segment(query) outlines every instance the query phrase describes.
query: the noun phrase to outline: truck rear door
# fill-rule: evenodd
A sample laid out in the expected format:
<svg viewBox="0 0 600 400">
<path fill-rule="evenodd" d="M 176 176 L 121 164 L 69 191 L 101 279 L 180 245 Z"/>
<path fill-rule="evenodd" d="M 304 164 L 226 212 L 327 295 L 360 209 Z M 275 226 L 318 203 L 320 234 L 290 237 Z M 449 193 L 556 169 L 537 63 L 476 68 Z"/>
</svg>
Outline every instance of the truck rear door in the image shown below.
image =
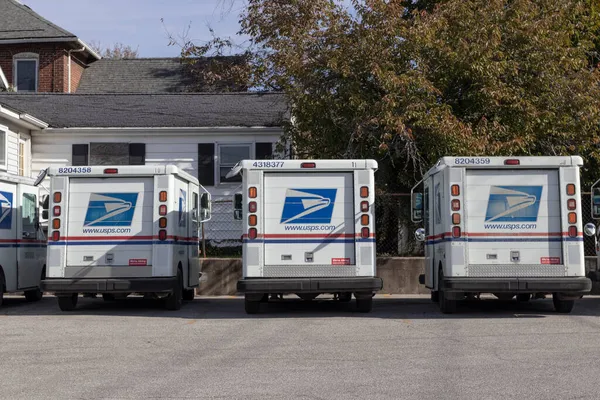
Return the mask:
<svg viewBox="0 0 600 400">
<path fill-rule="evenodd" d="M 300 172 L 278 173 L 264 172 L 264 244 L 265 276 L 340 276 L 355 275 L 355 221 L 353 173 L 325 172 Z"/>
<path fill-rule="evenodd" d="M 467 226 L 466 239 L 469 276 L 545 276 L 564 275 L 562 240 L 560 193 L 558 169 L 529 170 L 525 169 L 514 170 L 510 169 L 466 169 L 465 204 Z"/>
<path fill-rule="evenodd" d="M 69 204 L 67 224 L 67 267 L 122 266 L 152 266 L 153 222 L 153 197 L 154 177 L 119 177 L 115 175 L 109 178 L 70 177 L 69 182 Z"/>
</svg>

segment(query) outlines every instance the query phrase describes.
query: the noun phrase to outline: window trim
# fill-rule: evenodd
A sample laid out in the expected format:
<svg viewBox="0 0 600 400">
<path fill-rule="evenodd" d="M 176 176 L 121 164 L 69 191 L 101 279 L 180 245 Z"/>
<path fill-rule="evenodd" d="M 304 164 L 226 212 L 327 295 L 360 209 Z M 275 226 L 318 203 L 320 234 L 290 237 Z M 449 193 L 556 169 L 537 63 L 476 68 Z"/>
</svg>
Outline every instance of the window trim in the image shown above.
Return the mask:
<svg viewBox="0 0 600 400">
<path fill-rule="evenodd" d="M 22 176 L 28 176 L 27 159 L 26 155 L 27 153 L 26 149 L 27 141 L 19 136 L 17 143 L 17 175 Z M 21 160 L 22 162 L 22 174 L 21 171 Z"/>
<path fill-rule="evenodd" d="M 39 86 L 39 54 L 33 53 L 19 53 L 13 56 L 13 86 L 15 91 L 19 93 L 18 86 L 18 61 L 35 61 L 35 70 L 36 74 L 35 81 L 35 91 L 20 91 L 26 93 L 37 93 Z"/>
<path fill-rule="evenodd" d="M 215 142 L 215 157 L 216 159 L 214 171 L 215 177 L 215 182 L 216 186 L 239 186 L 241 182 L 221 182 L 221 177 L 220 173 L 221 165 L 221 147 L 248 147 L 249 151 L 249 158 L 252 159 L 254 158 L 255 142 L 245 142 L 241 143 L 231 142 Z"/>
<path fill-rule="evenodd" d="M 4 171 L 8 171 L 8 140 L 9 130 L 7 126 L 1 125 L 0 126 L 0 132 L 4 132 L 4 164 L 0 163 L 0 170 Z"/>
</svg>

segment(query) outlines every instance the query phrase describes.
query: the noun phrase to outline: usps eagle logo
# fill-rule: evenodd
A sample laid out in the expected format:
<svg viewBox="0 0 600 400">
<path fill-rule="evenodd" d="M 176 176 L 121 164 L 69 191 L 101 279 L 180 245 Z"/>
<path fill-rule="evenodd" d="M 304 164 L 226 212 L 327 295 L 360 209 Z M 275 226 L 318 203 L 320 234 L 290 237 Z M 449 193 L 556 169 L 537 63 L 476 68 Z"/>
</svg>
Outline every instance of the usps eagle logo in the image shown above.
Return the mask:
<svg viewBox="0 0 600 400">
<path fill-rule="evenodd" d="M 491 186 L 485 219 L 485 222 L 533 222 L 537 221 L 543 186 Z"/>
<path fill-rule="evenodd" d="M 84 222 L 84 226 L 131 226 L 139 193 L 91 193 Z"/>
<path fill-rule="evenodd" d="M 287 189 L 283 210 L 280 222 L 282 224 L 327 224 L 331 222 L 337 191 L 337 189 Z"/>
<path fill-rule="evenodd" d="M 12 213 L 13 193 L 8 192 L 0 191 L 0 229 L 11 229 L 12 225 Z"/>
</svg>

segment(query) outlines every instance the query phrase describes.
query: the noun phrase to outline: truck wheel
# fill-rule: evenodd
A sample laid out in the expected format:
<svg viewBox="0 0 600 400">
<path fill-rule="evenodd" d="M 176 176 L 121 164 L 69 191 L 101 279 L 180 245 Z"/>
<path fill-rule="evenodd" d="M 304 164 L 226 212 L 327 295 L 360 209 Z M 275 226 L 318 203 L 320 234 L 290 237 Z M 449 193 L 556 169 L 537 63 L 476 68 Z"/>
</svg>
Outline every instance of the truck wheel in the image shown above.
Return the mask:
<svg viewBox="0 0 600 400">
<path fill-rule="evenodd" d="M 43 294 L 39 287 L 38 289 L 29 290 L 24 292 L 26 300 L 29 302 L 34 302 L 42 300 Z"/>
<path fill-rule="evenodd" d="M 529 293 L 521 293 L 517 294 L 517 302 L 521 303 L 525 303 L 530 301 L 529 300 L 531 299 L 531 294 Z"/>
<path fill-rule="evenodd" d="M 439 285 L 440 285 L 438 293 L 439 301 L 439 305 L 440 311 L 444 314 L 448 314 L 455 313 L 457 309 L 457 300 L 447 298 L 447 294 L 443 289 L 443 284 L 444 280 L 443 276 L 443 272 L 440 267 L 439 278 Z"/>
<path fill-rule="evenodd" d="M 187 289 L 183 291 L 183 300 L 188 301 L 193 301 L 195 297 L 195 289 Z"/>
<path fill-rule="evenodd" d="M 104 293 L 103 292 L 102 297 L 105 302 L 111 302 L 116 300 L 116 298 L 114 294 L 108 293 Z"/>
<path fill-rule="evenodd" d="M 173 311 L 178 310 L 181 308 L 183 301 L 183 282 L 181 270 L 178 269 L 177 276 L 177 282 L 174 289 L 172 293 L 168 295 L 167 299 L 165 304 L 167 309 Z"/>
<path fill-rule="evenodd" d="M 351 301 L 352 297 L 352 293 L 350 292 L 343 292 L 338 294 L 338 300 L 341 302 L 346 303 Z"/>
<path fill-rule="evenodd" d="M 358 311 L 362 313 L 367 313 L 371 312 L 372 308 L 373 298 L 371 297 L 367 297 L 369 298 L 357 298 L 356 301 Z"/>
<path fill-rule="evenodd" d="M 57 297 L 58 301 L 58 304 L 61 311 L 73 311 L 76 307 L 78 300 L 78 293 L 74 293 L 69 295 L 59 296 Z"/>
<path fill-rule="evenodd" d="M 250 300 L 248 296 L 246 294 L 245 299 L 245 304 L 244 302 L 245 307 L 245 310 L 247 314 L 258 314 L 260 310 L 260 304 L 261 304 L 260 300 Z"/>
<path fill-rule="evenodd" d="M 561 299 L 556 293 L 554 294 L 553 295 L 553 301 L 554 307 L 556 312 L 561 313 L 570 313 L 572 310 L 574 306 L 575 300 L 567 300 Z"/>
<path fill-rule="evenodd" d="M 0 306 L 2 306 L 3 302 L 4 290 L 5 290 L 3 281 L 2 277 L 3 278 L 1 274 L 0 275 Z"/>
<path fill-rule="evenodd" d="M 437 291 L 431 291 L 431 301 L 435 303 L 439 303 L 439 292 Z"/>
</svg>

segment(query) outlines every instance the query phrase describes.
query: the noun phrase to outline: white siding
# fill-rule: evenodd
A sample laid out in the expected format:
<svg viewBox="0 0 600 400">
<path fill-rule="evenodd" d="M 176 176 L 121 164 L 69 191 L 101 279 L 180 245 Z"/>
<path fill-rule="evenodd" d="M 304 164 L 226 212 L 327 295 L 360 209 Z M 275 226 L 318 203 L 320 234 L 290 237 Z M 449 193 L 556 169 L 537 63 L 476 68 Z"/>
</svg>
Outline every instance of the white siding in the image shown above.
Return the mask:
<svg viewBox="0 0 600 400">
<path fill-rule="evenodd" d="M 265 132 L 257 129 L 251 129 L 225 133 L 200 130 L 196 132 L 164 132 L 160 136 L 150 130 L 146 132 L 133 132 L 129 131 L 104 133 L 99 132 L 94 134 L 86 130 L 77 131 L 72 129 L 67 133 L 53 133 L 53 129 L 48 129 L 40 133 L 34 133 L 32 144 L 32 174 L 36 177 L 40 170 L 49 166 L 71 165 L 71 153 L 73 144 L 88 144 L 92 142 L 115 142 L 146 143 L 146 165 L 175 165 L 196 177 L 198 164 L 198 143 L 246 143 L 269 142 L 275 143 L 279 141 L 282 131 L 278 130 Z M 213 197 L 213 216 L 211 221 L 205 225 L 205 233 L 213 245 L 226 245 L 229 240 L 239 240 L 242 234 L 242 223 L 233 219 L 232 195 L 239 190 L 240 183 L 230 183 L 207 188 Z"/>
<path fill-rule="evenodd" d="M 25 149 L 26 153 L 26 161 L 31 160 L 31 156 L 29 143 L 31 142 L 31 138 L 30 131 L 8 122 L 7 120 L 0 118 L 0 125 L 8 128 L 6 141 L 7 151 L 7 173 L 17 175 L 18 173 L 18 148 L 19 136 L 26 141 Z M 25 174 L 31 177 L 31 174 Z"/>
</svg>

